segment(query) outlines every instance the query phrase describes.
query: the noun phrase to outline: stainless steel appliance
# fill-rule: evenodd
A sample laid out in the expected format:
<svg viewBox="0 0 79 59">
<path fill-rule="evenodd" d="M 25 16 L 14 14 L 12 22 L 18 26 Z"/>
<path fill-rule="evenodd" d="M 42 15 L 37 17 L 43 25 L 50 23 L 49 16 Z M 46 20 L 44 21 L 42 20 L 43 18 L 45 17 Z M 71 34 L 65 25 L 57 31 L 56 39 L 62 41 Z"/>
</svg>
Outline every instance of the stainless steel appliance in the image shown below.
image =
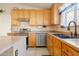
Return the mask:
<svg viewBox="0 0 79 59">
<path fill-rule="evenodd" d="M 45 47 L 46 45 L 46 33 L 44 32 L 45 33 L 41 32 L 37 32 L 36 35 L 36 46 L 38 47 L 42 46 L 40 47 Z"/>
</svg>

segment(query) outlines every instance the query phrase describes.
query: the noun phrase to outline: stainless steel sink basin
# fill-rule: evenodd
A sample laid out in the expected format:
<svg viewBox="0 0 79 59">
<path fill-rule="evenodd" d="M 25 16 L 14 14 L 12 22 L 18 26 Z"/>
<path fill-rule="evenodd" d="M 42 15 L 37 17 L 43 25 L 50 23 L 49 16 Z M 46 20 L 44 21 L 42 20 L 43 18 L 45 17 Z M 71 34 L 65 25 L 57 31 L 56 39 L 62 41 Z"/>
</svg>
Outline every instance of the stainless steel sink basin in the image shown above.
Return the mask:
<svg viewBox="0 0 79 59">
<path fill-rule="evenodd" d="M 73 37 L 62 34 L 52 34 L 60 38 L 65 39 L 75 39 L 77 37 Z"/>
</svg>

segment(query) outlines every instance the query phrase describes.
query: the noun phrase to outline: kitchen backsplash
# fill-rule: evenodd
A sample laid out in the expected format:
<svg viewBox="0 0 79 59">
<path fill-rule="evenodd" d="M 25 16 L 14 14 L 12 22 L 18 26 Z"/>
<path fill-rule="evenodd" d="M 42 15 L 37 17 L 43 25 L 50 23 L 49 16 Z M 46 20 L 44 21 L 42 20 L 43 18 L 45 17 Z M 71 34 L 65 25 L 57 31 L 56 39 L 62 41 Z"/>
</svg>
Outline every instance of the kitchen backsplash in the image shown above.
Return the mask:
<svg viewBox="0 0 79 59">
<path fill-rule="evenodd" d="M 63 28 L 62 27 L 62 31 L 68 31 L 67 28 L 67 27 Z M 74 32 L 75 28 L 73 27 L 71 27 L 70 30 L 72 32 Z M 79 35 L 79 26 L 77 26 L 77 32 Z"/>
<path fill-rule="evenodd" d="M 27 26 L 26 28 L 32 29 L 30 30 L 33 31 L 53 31 L 58 29 L 58 26 L 44 26 L 46 27 L 42 26 Z M 23 28 L 16 27 L 12 27 L 11 31 L 13 32 L 17 32 L 21 29 Z"/>
</svg>

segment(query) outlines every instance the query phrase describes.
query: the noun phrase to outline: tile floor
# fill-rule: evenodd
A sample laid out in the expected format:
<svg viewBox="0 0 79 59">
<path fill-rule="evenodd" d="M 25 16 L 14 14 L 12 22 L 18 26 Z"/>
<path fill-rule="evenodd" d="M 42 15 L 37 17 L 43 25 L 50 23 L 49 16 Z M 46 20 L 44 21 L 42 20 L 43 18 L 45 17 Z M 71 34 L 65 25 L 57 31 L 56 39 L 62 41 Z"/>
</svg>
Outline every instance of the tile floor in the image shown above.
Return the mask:
<svg viewBox="0 0 79 59">
<path fill-rule="evenodd" d="M 28 48 L 26 51 L 26 56 L 37 56 L 48 55 L 48 51 L 47 48 Z"/>
</svg>

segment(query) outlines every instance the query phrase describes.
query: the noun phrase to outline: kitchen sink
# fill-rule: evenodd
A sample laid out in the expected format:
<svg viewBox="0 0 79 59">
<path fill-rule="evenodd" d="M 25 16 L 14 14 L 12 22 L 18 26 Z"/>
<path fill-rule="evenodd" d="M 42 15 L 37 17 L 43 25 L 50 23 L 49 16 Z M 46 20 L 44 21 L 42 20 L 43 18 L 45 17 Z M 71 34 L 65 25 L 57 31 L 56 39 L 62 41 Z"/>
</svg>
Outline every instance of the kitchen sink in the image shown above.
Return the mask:
<svg viewBox="0 0 79 59">
<path fill-rule="evenodd" d="M 73 37 L 62 34 L 52 34 L 60 38 L 65 39 L 72 39 L 77 37 Z"/>
</svg>

